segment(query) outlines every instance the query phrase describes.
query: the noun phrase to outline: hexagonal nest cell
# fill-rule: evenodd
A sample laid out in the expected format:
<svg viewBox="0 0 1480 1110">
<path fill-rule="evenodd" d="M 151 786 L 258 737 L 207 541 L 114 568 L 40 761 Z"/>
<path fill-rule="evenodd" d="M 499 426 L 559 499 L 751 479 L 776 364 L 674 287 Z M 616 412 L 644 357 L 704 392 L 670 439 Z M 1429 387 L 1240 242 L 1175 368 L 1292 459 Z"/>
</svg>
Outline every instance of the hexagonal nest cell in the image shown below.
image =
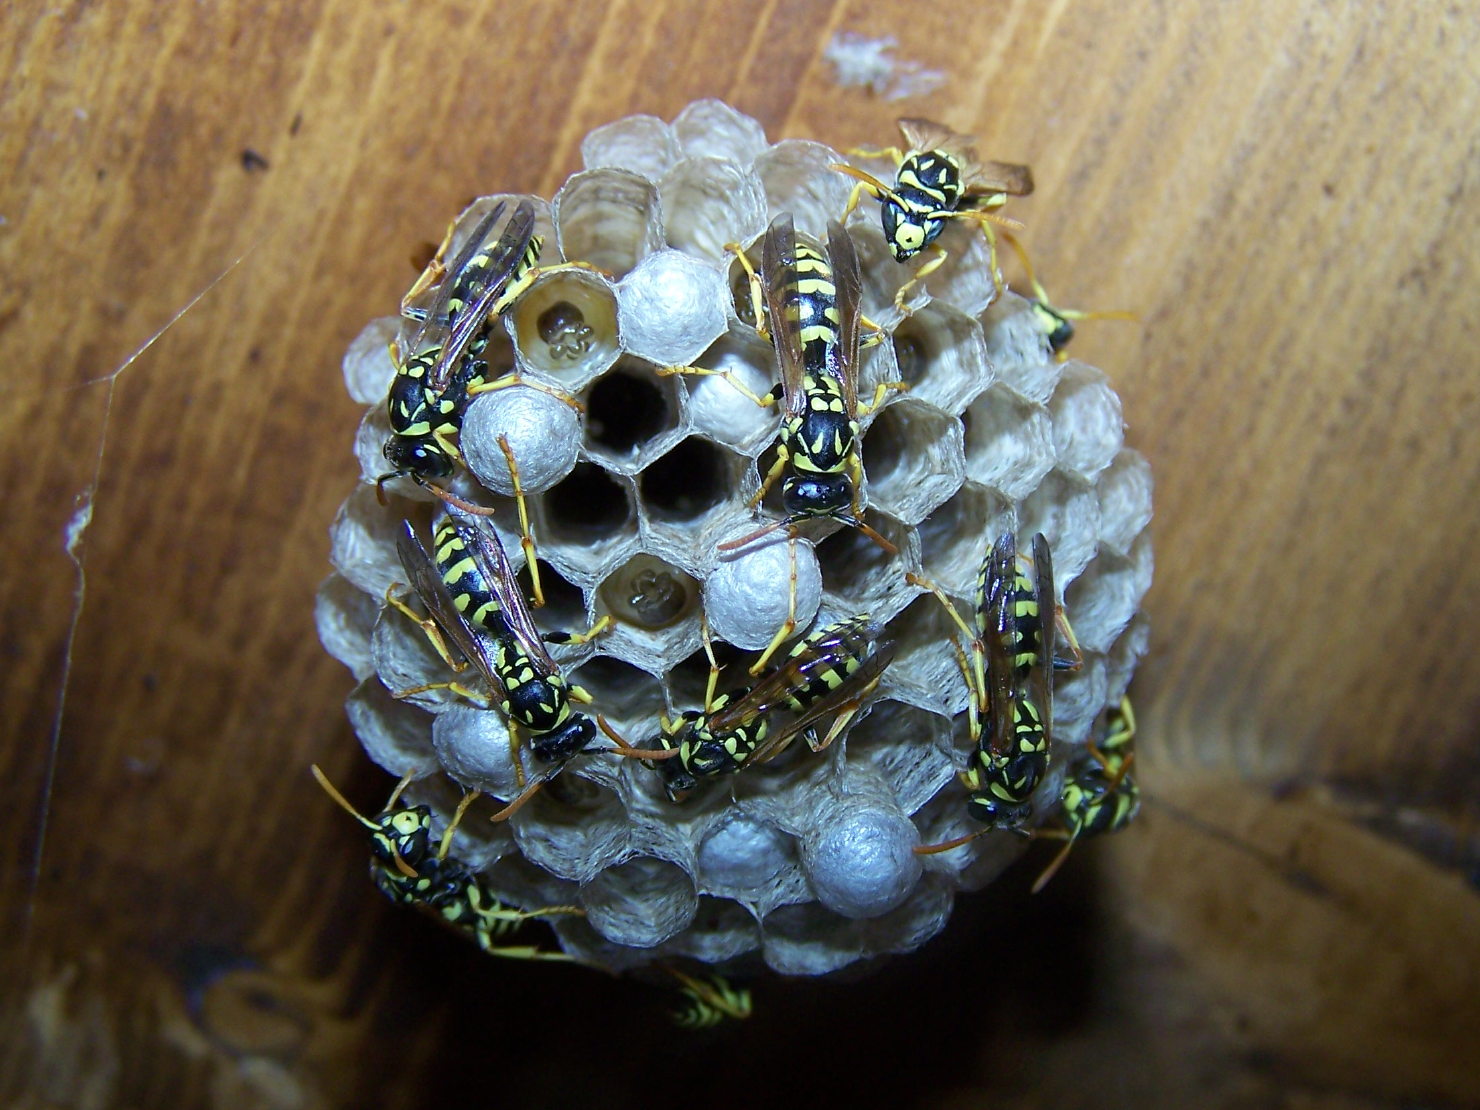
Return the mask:
<svg viewBox="0 0 1480 1110">
<path fill-rule="evenodd" d="M 409 318 L 375 319 L 351 346 L 343 367 L 350 395 L 370 407 L 356 441 L 364 482 L 347 497 L 332 531 L 334 572 L 319 591 L 316 612 L 322 642 L 358 679 L 347 711 L 368 756 L 393 776 L 415 779 L 406 799 L 430 806 L 437 834 L 450 822 L 461 785 L 509 801 L 527 781 L 548 782 L 505 822 L 491 823 L 486 801 L 469 809 L 450 851 L 501 896 L 523 905 L 575 905 L 580 911 L 526 926 L 544 947 L 617 971 L 672 963 L 811 976 L 919 945 L 943 927 L 956 891 L 983 885 L 1022 851 L 1026 838 L 996 830 L 952 851 L 920 856 L 912 849 L 973 828 L 956 774 L 976 757 L 966 725 L 967 688 L 957 656 L 971 649 L 938 598 L 905 577 L 924 576 L 970 621 L 981 563 L 1001 531 L 1045 532 L 1084 659 L 1077 674 L 1057 680 L 1055 739 L 1032 825 L 1054 822 L 1059 788 L 1109 707 L 1118 705 L 1147 640 L 1140 604 L 1151 579 L 1149 467 L 1124 441 L 1119 400 L 1099 370 L 1055 361 L 1025 301 L 996 287 L 974 228 L 951 227 L 953 264 L 922 280 L 905 315 L 888 301 L 915 269 L 896 264 L 879 235 L 877 204 L 866 199 L 848 223 L 859 239 L 866 308 L 886 329 L 859 360 L 865 401 L 878 381 L 903 380 L 861 423 L 864 519 L 879 539 L 833 519 L 798 523 L 799 538 L 737 574 L 759 540 L 730 546 L 778 519 L 778 493 L 753 505 L 776 451 L 780 406 L 758 404 L 779 380 L 774 349 L 750 310 L 749 281 L 727 246 L 741 243 L 757 268 L 767 225 L 789 211 L 799 236 L 825 241 L 851 190 L 837 150 L 796 139 L 768 145 L 760 125 L 717 101 L 699 101 L 670 123 L 641 116 L 600 127 L 581 146 L 586 165 L 552 200 L 505 196 L 507 211 L 528 199 L 545 242 L 535 278 L 489 326 L 483 357 L 499 387 L 466 404 L 459 467 L 440 484 L 463 505 L 489 506 L 522 592 L 530 590 L 509 457 L 516 461 L 548 605 L 531 616 L 540 634 L 607 625 L 591 642 L 549 647 L 550 656 L 592 701 L 572 703 L 629 744 L 656 747 L 666 717 L 703 710 L 708 686 L 733 695 L 783 667 L 794 642 L 866 613 L 883 672 L 877 684 L 806 725 L 779 708 L 773 727 L 799 732 L 774 757 L 670 800 L 657 764 L 617 754 L 604 733 L 560 769 L 510 744 L 508 724 L 471 670 L 449 668 L 408 613 L 386 606 L 387 591 L 418 613 L 396 545 L 406 519 L 425 536 L 444 508 L 426 487 L 397 477 L 382 504 L 372 484 L 391 467 L 378 454 L 390 433 L 386 396 L 398 369 L 385 344 L 414 335 L 439 287 L 421 291 Z M 443 254 L 451 260 L 495 199 L 485 197 L 461 216 Z M 790 609 L 798 620 L 758 678 L 745 673 Z M 810 750 L 847 709 L 844 726 L 823 751 Z M 706 634 L 719 670 L 712 683 Z"/>
</svg>

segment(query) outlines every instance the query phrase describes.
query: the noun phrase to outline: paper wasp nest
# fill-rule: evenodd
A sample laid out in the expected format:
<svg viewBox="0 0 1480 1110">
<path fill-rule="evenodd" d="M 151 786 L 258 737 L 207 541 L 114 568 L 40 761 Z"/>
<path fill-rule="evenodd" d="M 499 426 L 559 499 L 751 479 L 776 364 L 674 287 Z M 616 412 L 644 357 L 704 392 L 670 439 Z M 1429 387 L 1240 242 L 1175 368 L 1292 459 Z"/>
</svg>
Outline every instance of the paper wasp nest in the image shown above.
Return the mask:
<svg viewBox="0 0 1480 1110">
<path fill-rule="evenodd" d="M 742 972 L 763 963 L 784 974 L 823 974 L 870 956 L 913 949 L 942 929 L 957 891 L 984 886 L 1025 849 L 1025 839 L 997 831 L 955 851 L 920 857 L 910 850 L 972 829 L 955 771 L 967 761 L 966 690 L 951 648 L 951 625 L 936 600 L 905 581 L 907 570 L 927 575 L 968 606 L 985 551 L 1004 528 L 1047 534 L 1068 613 L 1086 655 L 1082 670 L 1055 682 L 1055 750 L 1037 809 L 1051 815 L 1069 756 L 1125 689 L 1147 639 L 1138 605 L 1151 580 L 1149 467 L 1123 440 L 1120 402 L 1096 368 L 1054 361 L 1025 301 L 995 294 L 982 236 L 953 232 L 950 261 L 925 282 L 930 296 L 902 321 L 891 300 L 913 271 L 890 258 L 870 201 L 848 221 L 864 271 L 864 312 L 891 333 L 862 356 L 860 395 L 882 381 L 908 381 L 866 423 L 863 448 L 869 521 L 900 548 L 893 558 L 851 527 L 808 525 L 798 546 L 798 631 L 862 611 L 885 623 L 898 651 L 867 711 L 820 756 L 798 742 L 779 759 L 709 784 L 680 805 L 669 802 L 651 765 L 597 753 L 582 755 L 508 823 L 494 824 L 476 806 L 458 830 L 453 853 L 485 874 L 494 893 L 514 905 L 582 904 L 587 916 L 550 919 L 560 945 L 579 958 L 618 970 L 680 955 Z M 820 240 L 845 207 L 851 181 L 827 167 L 840 153 L 810 141 L 767 143 L 759 124 L 716 101 L 699 101 L 670 123 L 638 116 L 593 131 L 582 146 L 586 169 L 568 180 L 551 203 L 536 199 L 545 264 L 579 258 L 610 274 L 573 270 L 544 275 L 499 323 L 488 349 L 492 370 L 510 369 L 583 402 L 584 414 L 546 393 L 517 388 L 481 395 L 469 406 L 461 441 L 471 471 L 452 486 L 464 498 L 497 508 L 493 523 L 519 566 L 519 524 L 497 435 L 507 433 L 522 471 L 549 604 L 534 614 L 543 628 L 580 630 L 605 613 L 616 625 L 592 643 L 552 653 L 618 731 L 638 745 L 658 734 L 657 715 L 702 704 L 707 665 L 700 642 L 700 606 L 707 604 L 730 688 L 785 616 L 789 558 L 781 533 L 748 572 L 715 549 L 763 523 L 746 505 L 773 453 L 778 414 L 760 409 L 719 377 L 659 376 L 658 368 L 679 363 L 730 370 L 760 395 L 777 381 L 772 348 L 754 329 L 742 272 L 723 245 L 739 240 L 755 258 L 770 218 L 790 210 L 798 232 Z M 377 501 L 373 480 L 385 470 L 386 392 L 395 369 L 386 348 L 402 321 L 377 319 L 351 346 L 343 366 L 351 396 L 368 407 L 357 442 L 365 482 L 347 499 L 332 529 L 334 573 L 318 593 L 321 640 L 359 679 L 347 711 L 369 757 L 395 777 L 416 772 L 407 797 L 448 817 L 464 785 L 510 797 L 509 749 L 501 716 L 442 690 L 397 700 L 390 692 L 450 678 L 420 629 L 382 600 L 404 578 L 394 540 L 405 516 L 426 527 L 429 498 Z M 485 197 L 459 221 L 463 236 L 493 201 Z"/>
</svg>

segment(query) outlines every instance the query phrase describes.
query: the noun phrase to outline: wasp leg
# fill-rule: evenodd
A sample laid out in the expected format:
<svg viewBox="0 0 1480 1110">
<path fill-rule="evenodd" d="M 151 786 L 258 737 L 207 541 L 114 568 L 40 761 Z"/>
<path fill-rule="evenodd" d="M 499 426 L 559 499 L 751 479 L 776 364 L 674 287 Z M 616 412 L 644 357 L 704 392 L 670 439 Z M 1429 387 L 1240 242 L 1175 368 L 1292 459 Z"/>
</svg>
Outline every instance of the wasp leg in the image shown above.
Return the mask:
<svg viewBox="0 0 1480 1110">
<path fill-rule="evenodd" d="M 1123 311 L 1090 311 L 1059 308 L 1052 303 L 1046 290 L 1037 277 L 1028 252 L 1017 237 L 1005 230 L 999 233 L 1013 250 L 1021 265 L 1038 306 L 1049 315 L 1044 328 L 1052 336 L 1056 325 L 1062 327 L 1067 321 L 1112 320 L 1138 321 L 1139 317 L 1134 313 Z M 1054 351 L 1055 361 L 1066 361 L 1068 356 L 1064 348 L 1073 334 L 1072 329 L 1066 329 L 1065 334 L 1057 340 Z"/>
<path fill-rule="evenodd" d="M 771 337 L 766 322 L 763 291 L 763 283 L 741 245 L 737 241 L 724 244 L 724 250 L 734 255 L 747 276 L 749 302 L 755 329 L 762 338 L 770 343 Z"/>
<path fill-rule="evenodd" d="M 1061 605 L 1055 605 L 1055 622 L 1059 637 L 1063 642 L 1068 654 L 1061 656 L 1056 652 L 1052 664 L 1055 671 L 1078 672 L 1083 666 L 1083 652 L 1071 625 Z"/>
<path fill-rule="evenodd" d="M 860 315 L 859 322 L 861 327 L 868 330 L 870 334 L 860 342 L 860 350 L 868 349 L 885 341 L 888 337 L 888 331 L 881 325 L 864 315 Z"/>
<path fill-rule="evenodd" d="M 878 408 L 885 396 L 891 392 L 908 392 L 910 388 L 908 383 L 901 381 L 890 381 L 877 384 L 872 399 L 868 402 L 860 402 L 857 407 L 857 417 L 862 418 L 871 414 Z"/>
<path fill-rule="evenodd" d="M 542 638 L 546 643 L 557 644 L 578 645 L 591 641 L 611 627 L 613 623 L 611 615 L 604 615 L 584 633 L 573 633 L 565 631 L 557 631 L 545 634 Z"/>
<path fill-rule="evenodd" d="M 748 507 L 754 508 L 762 502 L 766 495 L 785 469 L 790 459 L 790 453 L 783 443 L 778 448 L 777 458 L 763 479 L 760 487 L 748 502 Z"/>
<path fill-rule="evenodd" d="M 849 198 L 839 223 L 846 223 L 848 216 L 857 209 L 863 194 L 867 192 L 879 200 L 887 199 L 898 200 L 897 195 L 894 190 L 871 174 L 845 163 L 831 163 L 829 168 L 857 179 L 850 193 Z"/>
<path fill-rule="evenodd" d="M 771 407 L 780 399 L 781 391 L 779 386 L 763 397 L 757 395 L 741 382 L 731 371 L 710 369 L 692 366 L 680 365 L 659 368 L 656 373 L 660 376 L 672 376 L 677 375 L 722 377 L 739 393 L 763 409 Z"/>
<path fill-rule="evenodd" d="M 403 700 L 416 694 L 442 689 L 447 690 L 483 708 L 489 708 L 492 704 L 487 694 L 481 693 L 454 681 L 446 682 L 427 683 L 392 692 L 392 697 L 398 700 Z"/>
<path fill-rule="evenodd" d="M 759 674 L 776 650 L 793 635 L 797 627 L 796 612 L 797 578 L 796 538 L 788 538 L 788 545 L 790 568 L 788 594 L 788 615 L 768 645 L 749 669 L 749 674 L 754 676 Z"/>
<path fill-rule="evenodd" d="M 491 956 L 516 959 L 573 963 L 578 962 L 575 957 L 563 952 L 548 951 L 532 946 L 501 946 L 485 943 L 480 939 L 479 944 L 483 951 Z"/>
<path fill-rule="evenodd" d="M 911 290 L 943 265 L 949 259 L 949 252 L 938 245 L 932 247 L 933 257 L 917 268 L 913 276 L 898 289 L 894 298 L 894 306 L 903 316 L 907 317 L 913 314 L 914 309 L 906 303 Z M 995 253 L 993 253 L 993 273 L 996 274 Z M 1000 293 L 1000 282 L 998 287 Z"/>
<path fill-rule="evenodd" d="M 532 267 L 523 274 L 503 292 L 490 310 L 490 317 L 495 318 L 504 314 L 537 279 L 548 274 L 573 270 L 580 270 L 597 274 L 611 280 L 612 275 L 590 263 L 578 260 L 565 262 L 543 267 L 539 266 Z"/>
<path fill-rule="evenodd" d="M 980 829 L 945 842 L 932 845 L 920 845 L 913 848 L 914 854 L 921 855 L 936 854 L 955 849 L 973 841 L 988 832 L 993 831 L 991 826 L 985 826 Z"/>
<path fill-rule="evenodd" d="M 470 806 L 481 794 L 480 790 L 475 789 L 465 792 L 440 840 L 436 856 L 437 860 L 445 860 L 449 852 L 453 837 L 467 810 Z"/>
<path fill-rule="evenodd" d="M 537 390 L 555 398 L 579 413 L 584 413 L 586 407 L 579 401 L 560 390 L 526 378 L 516 371 L 490 382 L 480 382 L 469 385 L 466 391 L 469 398 L 485 393 L 512 387 L 519 386 Z"/>
<path fill-rule="evenodd" d="M 993 225 L 1021 230 L 1023 225 L 1017 221 L 997 214 L 984 207 L 962 209 L 942 214 L 947 218 L 960 219 L 975 222 L 980 228 L 987 243 L 989 252 L 989 266 L 993 279 L 996 295 L 1000 296 L 1005 287 L 1000 270 L 997 243 L 997 235 L 993 229 Z M 988 202 L 989 207 L 998 207 L 1005 202 L 1005 196 Z"/>
<path fill-rule="evenodd" d="M 521 545 L 530 577 L 533 596 L 532 601 L 535 608 L 542 608 L 545 604 L 536 555 L 536 546 L 530 531 L 527 506 L 517 462 L 507 436 L 501 433 L 496 440 L 505 457 L 516 503 L 520 524 Z"/>
<path fill-rule="evenodd" d="M 952 645 L 968 691 L 968 719 L 972 744 L 979 745 L 981 733 L 981 721 L 986 711 L 986 649 L 980 638 L 968 625 L 954 604 L 936 583 L 908 572 L 905 577 L 910 584 L 923 588 L 933 594 L 962 633 L 970 647 L 970 658 L 953 638 Z"/>
<path fill-rule="evenodd" d="M 807 742 L 812 751 L 819 753 L 828 749 L 835 740 L 848 726 L 856 715 L 864 700 L 872 694 L 879 684 L 878 677 L 853 698 L 839 706 L 836 717 L 825 735 L 820 741 L 816 739 L 815 733 L 808 733 Z"/>
<path fill-rule="evenodd" d="M 394 596 L 394 592 L 399 583 L 393 583 L 387 589 L 385 596 L 385 603 L 400 612 L 421 629 L 442 661 L 455 673 L 462 674 L 469 666 L 465 660 L 454 660 L 439 626 L 431 617 L 421 617 L 401 599 Z"/>
</svg>

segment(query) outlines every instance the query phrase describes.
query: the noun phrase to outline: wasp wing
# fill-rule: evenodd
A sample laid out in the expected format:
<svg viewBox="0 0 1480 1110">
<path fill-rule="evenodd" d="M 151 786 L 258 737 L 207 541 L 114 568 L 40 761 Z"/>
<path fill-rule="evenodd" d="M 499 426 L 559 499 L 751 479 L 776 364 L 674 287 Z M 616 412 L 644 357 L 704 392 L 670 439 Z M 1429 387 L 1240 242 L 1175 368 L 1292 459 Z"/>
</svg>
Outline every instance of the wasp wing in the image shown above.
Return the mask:
<svg viewBox="0 0 1480 1110">
<path fill-rule="evenodd" d="M 974 137 L 956 132 L 944 124 L 921 118 L 899 118 L 897 122 L 909 152 L 922 152 L 937 151 L 972 162 L 976 161 L 975 141 Z"/>
<path fill-rule="evenodd" d="M 410 521 L 403 521 L 403 530 L 397 538 L 397 550 L 409 583 L 443 632 L 485 679 L 493 691 L 503 699 L 506 695 L 505 688 L 498 678 L 485 641 L 469 626 L 448 595 L 434 561 L 426 550 Z"/>
<path fill-rule="evenodd" d="M 1056 596 L 1051 554 L 1048 542 L 1042 533 L 1035 533 L 1031 543 L 1034 568 L 1034 596 L 1039 622 L 1039 658 L 1028 679 L 1030 694 L 1035 700 L 1039 709 L 1045 737 L 1052 738 L 1052 677 L 1056 643 L 1057 623 L 1055 618 Z"/>
<path fill-rule="evenodd" d="M 883 630 L 883 624 L 866 617 L 855 617 L 826 627 L 802 642 L 782 663 L 760 679 L 746 695 L 722 709 L 710 719 L 709 726 L 713 732 L 727 732 L 756 717 L 773 711 L 828 671 L 841 665 L 843 660 L 862 657 Z"/>
<path fill-rule="evenodd" d="M 788 305 L 788 294 L 796 288 L 797 269 L 795 231 L 791 213 L 782 213 L 772 222 L 764 238 L 762 259 L 765 281 L 765 296 L 770 328 L 777 353 L 786 414 L 796 416 L 805 410 L 804 369 L 800 323 L 795 305 Z"/>
<path fill-rule="evenodd" d="M 778 753 L 797 735 L 805 731 L 819 720 L 844 708 L 850 702 L 857 702 L 869 694 L 895 655 L 894 641 L 884 641 L 876 646 L 872 655 L 865 659 L 854 672 L 826 695 L 810 705 L 805 711 L 768 736 L 746 761 L 745 765 L 764 763 Z"/>
<path fill-rule="evenodd" d="M 1034 184 L 1031 169 L 1028 165 L 991 161 L 984 163 L 963 163 L 963 182 L 969 195 L 996 194 L 1005 194 L 1013 196 L 1025 196 L 1033 192 Z"/>
<path fill-rule="evenodd" d="M 505 208 L 505 203 L 501 201 L 492 208 L 479 222 L 449 267 L 445 268 L 435 296 L 427 307 L 409 310 L 403 305 L 403 311 L 415 312 L 415 317 L 422 321 L 422 326 L 407 343 L 404 354 L 409 359 L 428 347 L 436 345 L 429 339 L 435 331 L 447 329 L 453 324 L 449 311 L 449 303 L 461 277 L 486 241 Z"/>
<path fill-rule="evenodd" d="M 521 201 L 510 218 L 498 240 L 489 251 L 488 261 L 475 291 L 468 291 L 464 305 L 459 310 L 429 378 L 434 388 L 440 389 L 447 383 L 468 345 L 485 326 L 490 311 L 504 290 L 533 237 L 535 218 L 534 206 L 528 201 Z M 460 284 L 461 272 L 452 281 Z"/>
<path fill-rule="evenodd" d="M 1018 695 L 1015 679 L 1015 662 L 1011 648 L 1015 631 L 1014 607 L 1012 601 L 1017 561 L 1016 534 L 1008 530 L 999 538 L 989 558 L 984 605 L 979 614 L 979 632 L 986 651 L 987 708 L 991 750 L 1004 755 L 1015 734 L 1015 708 Z"/>
<path fill-rule="evenodd" d="M 558 673 L 558 667 L 548 653 L 541 635 L 536 627 L 502 543 L 492 525 L 485 519 L 449 507 L 448 512 L 460 537 L 498 602 L 505 624 L 526 654 L 546 676 Z"/>
<path fill-rule="evenodd" d="M 836 294 L 836 304 L 839 320 L 839 342 L 832 354 L 832 370 L 842 385 L 848 414 L 852 417 L 857 411 L 857 389 L 862 283 L 860 266 L 856 250 L 848 233 L 837 221 L 831 221 L 828 233 L 828 253 Z"/>
</svg>

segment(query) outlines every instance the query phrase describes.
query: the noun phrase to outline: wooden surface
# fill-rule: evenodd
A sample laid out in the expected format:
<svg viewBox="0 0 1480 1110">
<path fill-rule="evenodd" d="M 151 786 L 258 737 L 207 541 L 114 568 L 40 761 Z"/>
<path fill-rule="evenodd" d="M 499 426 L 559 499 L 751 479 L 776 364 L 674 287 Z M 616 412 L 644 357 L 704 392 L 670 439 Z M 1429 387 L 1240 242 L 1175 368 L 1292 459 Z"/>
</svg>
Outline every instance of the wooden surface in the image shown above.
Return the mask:
<svg viewBox="0 0 1480 1110">
<path fill-rule="evenodd" d="M 1477 859 L 1477 512 L 1477 21 L 1461 6 L 1286 3 L 1147 5 L 1134 16 L 1106 0 L 961 4 L 372 4 L 319 0 L 307 4 L 9 5 L 0 42 L 0 363 L 4 368 L 3 827 L 0 1102 L 21 1107 L 316 1107 L 486 1105 L 1298 1106 L 1323 1108 L 1480 1105 Z M 993 157 L 1032 162 L 1039 190 L 1015 210 L 1061 303 L 1138 310 L 1144 323 L 1087 325 L 1075 352 L 1110 372 L 1157 480 L 1152 654 L 1137 677 L 1146 814 L 1127 835 L 1083 851 L 1042 897 L 1025 897 L 1039 860 L 960 907 L 945 938 L 857 983 L 762 985 L 759 1016 L 729 1041 L 691 1041 L 667 1030 L 639 990 L 581 971 L 497 965 L 375 895 L 363 873 L 363 840 L 305 774 L 314 759 L 371 808 L 387 786 L 359 753 L 342 716 L 349 676 L 318 648 L 310 612 L 333 512 L 356 478 L 338 359 L 363 323 L 394 308 L 416 254 L 475 193 L 556 190 L 590 128 L 634 111 L 670 118 L 689 100 L 714 94 L 759 118 L 770 133 L 851 145 L 888 141 L 896 114 L 932 115 L 980 135 Z M 948 75 L 938 92 L 893 103 L 838 86 L 820 54 L 835 31 L 897 36 L 899 55 Z M 70 562 L 65 530 L 87 504 L 93 513 Z"/>
</svg>

